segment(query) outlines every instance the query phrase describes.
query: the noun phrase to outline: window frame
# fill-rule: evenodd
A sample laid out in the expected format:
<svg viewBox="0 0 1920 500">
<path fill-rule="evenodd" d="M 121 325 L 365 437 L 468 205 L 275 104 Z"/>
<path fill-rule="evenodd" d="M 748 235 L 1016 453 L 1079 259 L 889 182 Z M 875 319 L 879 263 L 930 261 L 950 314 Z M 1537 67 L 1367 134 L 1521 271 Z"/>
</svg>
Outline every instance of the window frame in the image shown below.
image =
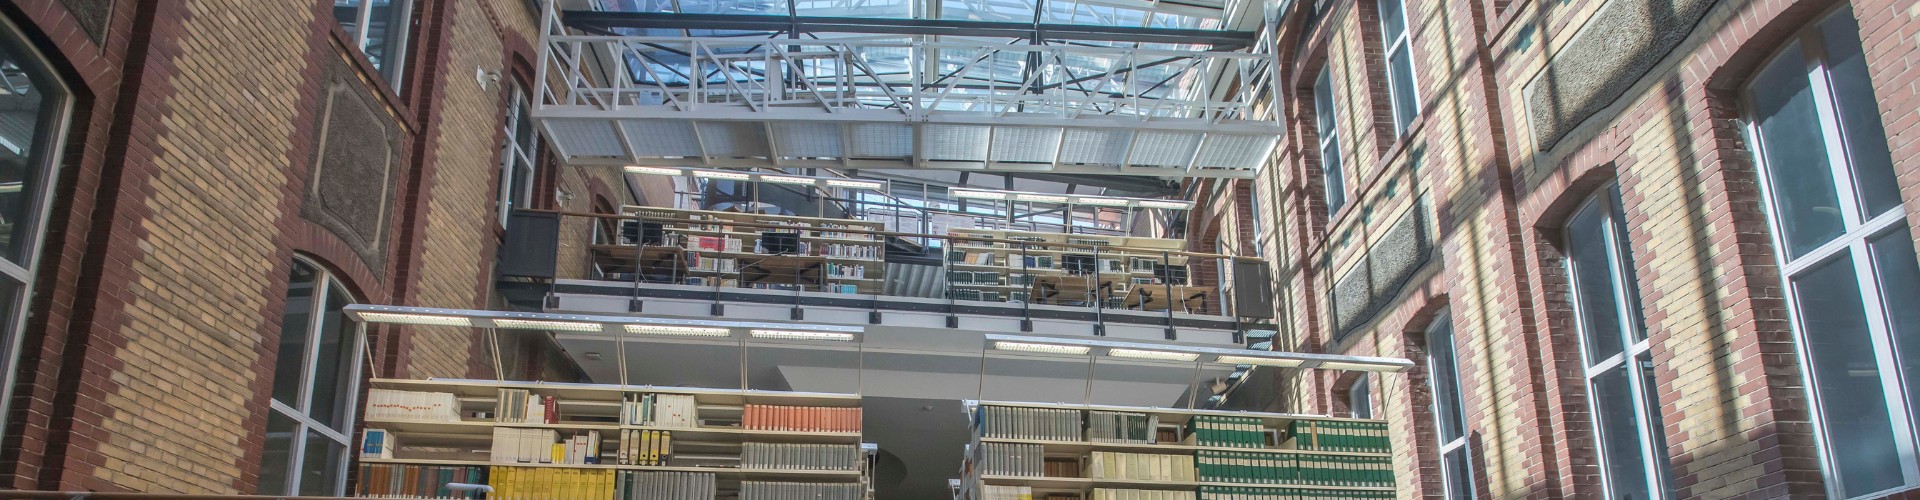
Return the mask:
<svg viewBox="0 0 1920 500">
<path fill-rule="evenodd" d="M 534 199 L 533 195 L 539 167 L 537 162 L 541 139 L 538 130 L 530 130 L 531 144 L 522 146 L 517 139 L 521 126 L 533 127 L 532 123 L 520 124 L 523 108 L 530 119 L 531 97 L 517 79 L 508 84 L 509 98 L 502 127 L 505 136 L 501 148 L 500 185 L 497 199 L 500 227 L 507 227 L 513 208 L 529 208 Z M 524 182 L 519 193 L 514 192 L 516 174 L 521 173 L 520 163 L 524 161 Z"/>
<path fill-rule="evenodd" d="M 1872 498 L 1920 487 L 1920 458 L 1916 458 L 1920 427 L 1907 403 L 1910 394 L 1920 395 L 1920 387 L 1908 387 L 1903 379 L 1885 298 L 1879 282 L 1878 257 L 1872 248 L 1873 241 L 1907 225 L 1904 204 L 1898 204 L 1879 214 L 1864 214 L 1850 143 L 1840 123 L 1840 108 L 1834 96 L 1833 78 L 1823 37 L 1825 24 L 1840 15 L 1854 16 L 1849 5 L 1844 4 L 1820 15 L 1780 42 L 1781 47 L 1759 62 L 1738 91 L 1743 132 L 1761 189 L 1761 203 L 1780 276 L 1789 327 L 1793 334 L 1796 356 L 1810 403 L 1809 413 L 1826 493 L 1831 498 Z M 1901 485 L 1847 497 L 1832 446 L 1823 403 L 1807 332 L 1794 280 L 1842 258 L 1849 259 L 1859 290 L 1866 325 L 1901 467 Z M 1797 257 L 1791 256 L 1768 166 L 1768 160 L 1751 89 L 1760 84 L 1763 73 L 1788 57 L 1798 57 L 1805 66 L 1818 129 L 1841 213 L 1842 233 Z"/>
<path fill-rule="evenodd" d="M 51 130 L 43 144 L 34 144 L 48 152 L 47 159 L 36 171 L 37 188 L 26 205 L 31 227 L 24 234 L 30 239 L 21 247 L 24 264 L 0 257 L 0 275 L 15 282 L 19 289 L 11 301 L 12 314 L 0 318 L 0 362 L 0 427 L 7 423 L 19 362 L 29 310 L 48 230 L 53 195 L 63 164 L 64 152 L 73 124 L 74 102 L 72 87 L 56 70 L 52 59 L 27 40 L 27 33 L 10 19 L 0 16 L 0 43 L 12 44 L 26 60 L 18 63 L 34 65 L 31 69 L 22 67 L 22 71 L 35 70 L 57 87 L 58 94 L 47 94 L 50 99 L 44 104 L 57 107 L 50 124 L 43 125 Z"/>
<path fill-rule="evenodd" d="M 1370 378 L 1368 373 L 1361 371 L 1353 383 L 1347 389 L 1349 413 L 1354 419 L 1376 419 L 1371 396 Z"/>
<path fill-rule="evenodd" d="M 1438 466 L 1442 484 L 1441 497 L 1450 499 L 1454 488 L 1451 482 L 1454 475 L 1447 470 L 1447 456 L 1457 452 L 1461 454 L 1466 469 L 1460 475 L 1469 479 L 1464 488 L 1470 498 L 1477 496 L 1476 486 L 1472 483 L 1473 473 L 1471 448 L 1467 444 L 1472 433 L 1468 428 L 1462 393 L 1459 359 L 1455 331 L 1451 322 L 1450 312 L 1441 312 L 1422 333 L 1426 343 L 1426 354 L 1428 370 L 1428 390 L 1432 393 L 1430 410 L 1435 420 L 1435 436 L 1438 441 Z M 1455 401 L 1443 401 L 1451 398 L 1439 388 L 1437 383 L 1441 374 L 1434 373 L 1437 334 L 1445 330 L 1446 352 L 1451 358 L 1447 364 L 1450 372 L 1446 374 L 1452 381 L 1453 395 L 1462 399 Z M 1461 429 L 1460 436 L 1450 440 L 1445 440 L 1446 422 L 1443 412 L 1454 413 Z"/>
<path fill-rule="evenodd" d="M 1634 426 L 1639 439 L 1642 469 L 1650 483 L 1646 485 L 1652 500 L 1660 500 L 1673 496 L 1667 482 L 1665 450 L 1657 449 L 1656 443 L 1665 443 L 1664 435 L 1656 439 L 1655 432 L 1664 433 L 1663 425 L 1655 425 L 1653 412 L 1659 409 L 1647 407 L 1657 388 L 1647 388 L 1645 382 L 1647 375 L 1637 360 L 1651 357 L 1651 338 L 1646 336 L 1635 272 L 1626 265 L 1631 259 L 1631 245 L 1624 233 L 1624 214 L 1617 212 L 1614 205 L 1619 184 L 1610 183 L 1595 192 L 1570 212 L 1569 221 L 1591 209 L 1599 210 L 1604 223 L 1600 240 L 1607 258 L 1605 271 L 1616 285 L 1612 291 L 1615 314 L 1621 329 L 1613 334 L 1620 336 L 1621 351 L 1597 361 L 1589 354 L 1593 333 L 1588 331 L 1584 319 L 1596 311 L 1588 311 L 1581 298 L 1586 291 L 1581 290 L 1575 263 L 1571 257 L 1561 259 L 1563 270 L 1568 278 L 1567 297 L 1574 315 L 1573 327 L 1581 347 L 1582 371 L 1591 418 L 1588 423 L 1596 439 L 1595 451 L 1606 498 L 1615 498 L 1615 479 L 1609 474 L 1608 461 L 1618 459 L 1606 453 L 1600 401 L 1594 388 L 1594 379 L 1616 370 L 1626 370 L 1629 390 L 1633 402 Z M 1560 242 L 1569 249 L 1575 244 L 1571 231 L 1565 231 Z M 1640 331 L 1639 340 L 1634 340 L 1634 331 Z"/>
<path fill-rule="evenodd" d="M 302 374 L 298 398 L 299 408 L 269 395 L 269 411 L 292 420 L 295 424 L 291 441 L 293 446 L 288 451 L 285 492 L 260 492 L 267 495 L 300 495 L 309 433 L 314 432 L 341 445 L 343 450 L 335 467 L 335 482 L 331 495 L 346 496 L 348 468 L 357 455 L 354 437 L 359 411 L 359 392 L 357 384 L 364 368 L 365 325 L 354 321 L 351 333 L 343 338 L 342 355 L 349 357 L 349 370 L 342 379 L 356 381 L 356 386 L 339 392 L 345 397 L 341 407 L 341 431 L 309 415 L 313 405 L 313 394 L 318 370 L 317 359 L 323 335 L 324 317 L 327 305 L 334 293 L 344 294 L 347 304 L 360 302 L 331 270 L 315 261 L 295 256 L 294 265 L 304 265 L 314 270 L 314 294 L 309 303 L 306 345 L 303 349 Z"/>
<path fill-rule="evenodd" d="M 1411 127 L 1413 122 L 1421 113 L 1418 71 L 1418 65 L 1411 52 L 1411 36 L 1412 26 L 1408 16 L 1406 0 L 1376 0 L 1376 10 L 1382 42 L 1382 64 L 1390 98 L 1388 106 L 1393 117 L 1394 137 L 1402 137 Z M 1395 68 L 1392 63 L 1394 55 L 1399 51 L 1406 51 L 1408 76 L 1407 80 L 1412 83 L 1411 88 L 1401 88 L 1394 76 Z M 1401 31 L 1396 35 L 1388 39 L 1386 12 L 1384 5 L 1389 2 L 1397 3 L 1399 7 L 1396 11 L 1400 13 Z M 1404 92 L 1411 95 L 1412 110 L 1408 116 L 1402 116 L 1398 105 L 1399 95 Z"/>
<path fill-rule="evenodd" d="M 415 0 L 391 0 L 389 5 L 394 7 L 399 14 L 397 22 L 389 26 L 386 43 L 396 44 L 393 50 L 393 59 L 375 61 L 367 51 L 374 0 L 349 0 L 357 2 L 355 24 L 356 28 L 351 34 L 353 48 L 370 63 L 374 66 L 381 80 L 385 80 L 396 94 L 402 90 L 408 62 L 407 57 L 412 35 L 412 12 Z M 401 36 L 393 36 L 396 25 Z"/>
<path fill-rule="evenodd" d="M 1344 162 L 1339 150 L 1338 109 L 1331 78 L 1332 61 L 1329 60 L 1316 79 L 1314 94 L 1317 142 L 1328 218 L 1333 219 L 1348 203 L 1348 189 L 1345 175 Z M 1327 125 L 1323 130 L 1320 126 L 1323 122 Z"/>
</svg>

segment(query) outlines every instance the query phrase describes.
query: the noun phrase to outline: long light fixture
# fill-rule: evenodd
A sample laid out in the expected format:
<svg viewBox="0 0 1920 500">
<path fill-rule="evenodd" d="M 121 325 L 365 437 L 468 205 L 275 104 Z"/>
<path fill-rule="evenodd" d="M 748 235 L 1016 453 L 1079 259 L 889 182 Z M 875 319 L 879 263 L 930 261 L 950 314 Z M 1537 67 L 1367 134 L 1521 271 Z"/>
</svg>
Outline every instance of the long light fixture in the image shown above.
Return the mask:
<svg viewBox="0 0 1920 500">
<path fill-rule="evenodd" d="M 998 341 L 993 343 L 993 348 L 997 350 L 1054 354 L 1086 355 L 1091 351 L 1088 346 L 1064 345 L 1045 343 Z"/>
<path fill-rule="evenodd" d="M 1304 364 L 1304 360 L 1292 359 L 1282 359 L 1236 355 L 1221 355 L 1215 358 L 1214 362 L 1222 364 L 1247 365 L 1277 367 L 1298 367 Z"/>
<path fill-rule="evenodd" d="M 749 333 L 756 338 L 799 340 L 842 341 L 853 341 L 854 335 L 849 333 L 797 330 L 755 329 Z"/>
<path fill-rule="evenodd" d="M 1143 208 L 1175 209 L 1182 210 L 1190 209 L 1193 204 L 1189 201 L 1159 200 L 1140 200 L 1135 202 L 1136 206 Z"/>
<path fill-rule="evenodd" d="M 1134 201 L 1123 198 L 1118 198 L 1091 196 L 1080 196 L 1071 199 L 1074 203 L 1083 205 L 1100 206 L 1110 206 L 1123 207 L 1131 205 Z"/>
<path fill-rule="evenodd" d="M 542 330 L 585 332 L 599 332 L 604 330 L 602 324 L 590 322 L 525 319 L 494 319 L 493 324 L 496 328 Z"/>
<path fill-rule="evenodd" d="M 783 184 L 834 187 L 850 189 L 883 190 L 887 183 L 876 181 L 823 177 L 816 177 L 763 173 L 748 171 L 720 170 L 628 165 L 624 169 L 626 173 L 673 176 L 691 175 L 696 177 L 765 182 Z"/>
<path fill-rule="evenodd" d="M 635 324 L 629 324 L 624 327 L 626 332 L 630 333 L 645 334 L 674 335 L 697 336 L 725 337 L 730 335 L 730 331 L 726 328 L 712 327 L 693 327 Z"/>
<path fill-rule="evenodd" d="M 947 191 L 952 198 L 963 199 L 1004 200 L 1098 206 L 1173 209 L 1190 209 L 1193 205 L 1192 201 L 1098 196 L 1027 192 L 962 188 L 951 188 Z"/>
<path fill-rule="evenodd" d="M 376 313 L 370 312 L 361 314 L 362 320 L 367 322 L 433 326 L 447 326 L 470 327 L 474 324 L 470 318 L 438 315 L 393 313 Z"/>
<path fill-rule="evenodd" d="M 1018 201 L 1064 204 L 1070 202 L 1070 197 L 1063 195 L 1029 194 L 1015 194 L 1014 199 Z"/>
<path fill-rule="evenodd" d="M 1112 357 L 1190 362 L 1197 360 L 1200 355 L 1196 353 L 1120 348 L 1112 348 L 1107 351 L 1107 355 Z"/>
<path fill-rule="evenodd" d="M 955 198 L 977 199 L 1004 200 L 1008 198 L 1008 193 L 1003 191 L 990 191 L 966 189 L 956 189 L 949 189 L 949 195 Z"/>
</svg>

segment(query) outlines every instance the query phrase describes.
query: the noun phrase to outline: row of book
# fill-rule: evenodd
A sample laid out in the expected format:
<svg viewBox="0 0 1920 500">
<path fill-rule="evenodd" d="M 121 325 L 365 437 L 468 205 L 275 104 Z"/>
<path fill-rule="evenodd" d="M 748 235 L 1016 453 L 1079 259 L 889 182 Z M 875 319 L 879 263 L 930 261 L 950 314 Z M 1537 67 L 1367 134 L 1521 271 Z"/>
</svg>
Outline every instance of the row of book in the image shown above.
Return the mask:
<svg viewBox="0 0 1920 500">
<path fill-rule="evenodd" d="M 881 247 L 873 244 L 858 244 L 826 243 L 826 244 L 813 245 L 819 249 L 819 255 L 831 257 L 859 259 L 877 259 L 881 257 L 880 253 Z"/>
<path fill-rule="evenodd" d="M 1192 418 L 1189 422 L 1187 430 L 1191 444 L 1203 446 L 1243 448 L 1267 448 L 1266 430 L 1259 418 L 1210 415 L 1199 415 Z"/>
<path fill-rule="evenodd" d="M 698 427 L 698 413 L 697 402 L 693 395 L 661 394 L 645 394 L 635 398 L 630 396 L 623 406 L 621 422 L 627 425 L 682 428 Z"/>
<path fill-rule="evenodd" d="M 695 236 L 687 239 L 685 248 L 692 249 L 726 252 L 743 252 L 744 239 L 709 236 Z"/>
<path fill-rule="evenodd" d="M 1263 453 L 1202 450 L 1196 454 L 1198 474 L 1202 482 L 1266 484 L 1301 484 L 1306 485 L 1376 487 L 1393 485 L 1393 471 L 1390 457 Z"/>
<path fill-rule="evenodd" d="M 1384 422 L 1346 421 L 1325 421 L 1297 420 L 1287 426 L 1285 435 L 1295 449 L 1323 451 L 1386 453 L 1391 450 L 1387 426 Z"/>
<path fill-rule="evenodd" d="M 781 431 L 858 433 L 862 427 L 862 410 L 857 407 L 815 407 L 764 405 L 750 404 L 745 406 L 742 421 L 743 428 L 751 430 L 768 430 Z"/>
<path fill-rule="evenodd" d="M 748 469 L 811 470 L 836 471 L 860 471 L 861 458 L 859 447 L 855 445 L 772 443 L 748 442 L 742 444 L 741 467 Z"/>
<path fill-rule="evenodd" d="M 865 278 L 867 270 L 866 265 L 856 264 L 828 263 L 824 269 L 824 273 L 827 278 Z"/>
<path fill-rule="evenodd" d="M 616 455 L 617 463 L 623 465 L 661 466 L 668 465 L 673 453 L 672 436 L 670 431 L 647 430 L 630 430 L 622 430 L 620 445 Z"/>
<path fill-rule="evenodd" d="M 688 253 L 686 262 L 689 270 L 700 271 L 707 271 L 727 273 L 735 272 L 739 270 L 737 259 L 733 258 L 721 258 L 709 257 L 693 253 Z"/>
<path fill-rule="evenodd" d="M 1096 488 L 1090 500 L 1195 500 L 1195 492 L 1191 491 L 1156 490 L 1124 489 Z"/>
<path fill-rule="evenodd" d="M 598 464 L 602 444 L 599 431 L 583 431 L 560 442 L 558 431 L 547 429 L 494 428 L 490 460 L 494 463 L 512 464 L 521 463 L 556 464 Z"/>
<path fill-rule="evenodd" d="M 1147 444 L 1156 442 L 1156 430 L 1159 426 L 1159 417 L 1140 413 L 1101 411 L 1089 411 L 1087 415 L 1087 441 L 1102 443 L 1122 443 Z"/>
<path fill-rule="evenodd" d="M 713 500 L 717 495 L 716 475 L 711 473 L 654 471 L 620 471 L 617 476 L 612 498 L 616 500 Z"/>
<path fill-rule="evenodd" d="M 1082 419 L 1080 410 L 1064 409 L 982 406 L 976 414 L 976 425 L 982 436 L 990 438 L 1043 440 L 1058 441 L 1082 441 Z"/>
<path fill-rule="evenodd" d="M 393 452 L 399 446 L 394 434 L 384 429 L 368 428 L 364 430 L 361 457 L 363 458 L 386 459 L 394 458 Z"/>
<path fill-rule="evenodd" d="M 1395 491 L 1364 491 L 1262 487 L 1258 488 L 1218 486 L 1204 486 L 1199 489 L 1199 500 L 1357 500 L 1398 498 Z"/>
<path fill-rule="evenodd" d="M 1188 482 L 1195 481 L 1195 457 L 1190 455 L 1152 454 L 1105 452 L 1096 452 L 1090 453 L 1089 464 L 1090 474 L 1092 479 L 1113 479 Z"/>
<path fill-rule="evenodd" d="M 425 499 L 449 499 L 466 498 L 466 496 L 445 487 L 449 483 L 483 484 L 487 482 L 485 468 L 474 466 L 437 466 L 361 463 L 358 468 L 357 497 Z"/>
<path fill-rule="evenodd" d="M 980 453 L 977 459 L 982 474 L 1000 476 L 1039 477 L 1044 476 L 1044 446 L 1039 444 L 1029 444 L 988 442 L 980 444 Z"/>
<path fill-rule="evenodd" d="M 458 400 L 452 393 L 407 391 L 383 389 L 370 389 L 364 417 L 368 420 L 460 421 L 460 405 Z"/>
<path fill-rule="evenodd" d="M 743 481 L 740 487 L 739 500 L 792 500 L 796 499 L 819 500 L 861 500 L 864 496 L 864 487 L 858 483 L 822 483 Z"/>
<path fill-rule="evenodd" d="M 494 466 L 489 473 L 489 484 L 494 491 L 486 496 L 490 500 L 531 500 L 594 499 L 610 498 L 615 492 L 615 475 L 613 470 L 604 470 L 550 467 L 506 467 Z"/>
<path fill-rule="evenodd" d="M 515 389 L 501 388 L 497 394 L 496 423 L 534 423 L 557 424 L 560 420 L 557 400 L 554 396 L 531 394 L 527 389 Z"/>
<path fill-rule="evenodd" d="M 1032 486 L 981 485 L 980 490 L 980 495 L 977 500 L 1034 500 Z"/>
</svg>

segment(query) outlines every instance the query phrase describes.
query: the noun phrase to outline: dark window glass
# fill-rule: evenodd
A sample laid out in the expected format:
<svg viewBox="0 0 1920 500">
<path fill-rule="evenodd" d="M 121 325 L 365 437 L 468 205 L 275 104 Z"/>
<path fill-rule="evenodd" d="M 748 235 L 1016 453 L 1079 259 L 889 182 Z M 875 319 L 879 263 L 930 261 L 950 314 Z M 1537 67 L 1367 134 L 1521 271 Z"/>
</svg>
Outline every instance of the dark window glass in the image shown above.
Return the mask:
<svg viewBox="0 0 1920 500">
<path fill-rule="evenodd" d="M 1638 404 L 1632 393 L 1629 373 L 1630 365 L 1622 364 L 1592 377 L 1589 381 L 1595 403 L 1601 448 L 1604 454 L 1607 477 L 1611 483 L 1611 498 L 1623 500 L 1649 498 L 1648 486 L 1642 445 L 1635 408 Z"/>
<path fill-rule="evenodd" d="M 1451 326 L 1444 319 L 1429 331 L 1429 367 L 1435 389 L 1435 409 L 1439 423 L 1439 431 L 1442 442 L 1450 442 L 1465 435 L 1463 412 L 1458 384 L 1458 374 Z"/>
<path fill-rule="evenodd" d="M 295 444 L 297 429 L 296 421 L 276 411 L 270 410 L 268 426 L 261 466 L 257 493 L 268 495 L 281 495 L 290 493 L 287 489 L 290 483 L 288 475 Z"/>
<path fill-rule="evenodd" d="M 1796 42 L 1764 69 L 1750 89 L 1772 194 L 1771 201 L 1789 258 L 1798 257 L 1843 234 L 1844 223 L 1824 140 L 1800 45 Z"/>
<path fill-rule="evenodd" d="M 342 459 L 345 446 L 316 431 L 309 430 L 306 434 L 306 441 L 301 473 L 300 494 L 308 496 L 331 496 L 339 494 L 338 483 L 339 475 L 342 471 Z"/>
<path fill-rule="evenodd" d="M 299 396 L 305 375 L 307 343 L 313 320 L 312 314 L 318 277 L 315 269 L 299 261 L 294 261 L 290 275 L 282 322 L 281 335 L 275 366 L 274 398 L 291 407 L 300 408 Z"/>
<path fill-rule="evenodd" d="M 1882 288 L 1880 292 L 1908 393 L 1907 403 L 1913 415 L 1920 416 L 1920 398 L 1912 394 L 1920 389 L 1920 307 L 1916 307 L 1914 301 L 1920 298 L 1920 263 L 1916 259 L 1916 250 L 1906 225 L 1898 225 L 1894 229 L 1876 238 L 1869 243 Z"/>
<path fill-rule="evenodd" d="M 315 420 L 343 433 L 350 431 L 345 426 L 348 409 L 345 405 L 345 393 L 352 391 L 357 381 L 347 379 L 353 360 L 349 348 L 355 340 L 356 324 L 344 317 L 343 308 L 350 303 L 345 292 L 337 288 L 331 288 L 322 314 L 317 349 L 315 353 L 312 402 L 308 415 Z"/>
<path fill-rule="evenodd" d="M 1621 353 L 1623 346 L 1618 300 L 1618 284 L 1610 260 L 1609 250 L 1612 246 L 1606 239 L 1610 223 L 1605 206 L 1599 203 L 1589 203 L 1569 220 L 1567 228 L 1567 257 L 1571 270 L 1575 299 L 1578 303 L 1578 319 L 1584 339 L 1589 363 L 1594 363 Z"/>
<path fill-rule="evenodd" d="M 1465 500 L 1474 498 L 1474 486 L 1471 478 L 1467 446 L 1462 446 L 1446 453 L 1443 458 L 1447 481 L 1447 499 L 1452 500 Z"/>
<path fill-rule="evenodd" d="M 1892 163 L 1887 136 L 1883 126 L 1874 90 L 1863 55 L 1856 21 L 1849 11 L 1830 16 L 1821 26 L 1822 41 L 1825 46 L 1826 61 L 1853 177 L 1864 209 L 1863 218 L 1869 218 L 1898 207 L 1901 203 L 1899 189 Z"/>
<path fill-rule="evenodd" d="M 1836 464 L 1845 496 L 1855 496 L 1899 486 L 1904 481 L 1881 376 L 1869 330 L 1853 259 L 1844 255 L 1802 273 L 1792 280 L 1792 290 L 1797 301 L 1811 365 L 1812 378 L 1819 388 L 1820 406 L 1829 450 Z"/>
<path fill-rule="evenodd" d="M 24 267 L 28 264 L 27 252 L 38 229 L 36 201 L 46 178 L 46 172 L 56 163 L 58 152 L 52 147 L 62 123 L 64 91 L 57 81 L 44 71 L 26 47 L 11 37 L 0 37 L 0 257 Z"/>
</svg>

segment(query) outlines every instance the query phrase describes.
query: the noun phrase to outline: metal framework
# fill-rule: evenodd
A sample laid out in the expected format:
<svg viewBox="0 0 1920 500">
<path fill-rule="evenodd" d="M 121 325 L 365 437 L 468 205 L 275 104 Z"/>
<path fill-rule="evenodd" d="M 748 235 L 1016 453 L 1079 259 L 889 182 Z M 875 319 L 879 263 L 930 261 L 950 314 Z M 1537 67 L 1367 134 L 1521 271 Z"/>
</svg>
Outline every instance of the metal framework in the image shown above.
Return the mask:
<svg viewBox="0 0 1920 500">
<path fill-rule="evenodd" d="M 907 19 L 862 19 L 780 16 L 561 12 L 550 6 L 544 17 L 538 98 L 533 115 L 565 161 L 577 164 L 701 166 L 719 168 L 796 167 L 936 169 L 1206 177 L 1250 177 L 1261 166 L 1283 128 L 1273 105 L 1274 41 L 1255 32 L 1140 27 L 1045 24 L 1037 9 L 1032 23 Z M 666 26 L 699 36 L 645 36 Z M 832 32 L 857 29 L 887 34 L 840 37 Z M 1153 38 L 1140 44 L 1112 42 L 1135 35 Z M 1198 49 L 1243 44 L 1244 50 Z"/>
</svg>

